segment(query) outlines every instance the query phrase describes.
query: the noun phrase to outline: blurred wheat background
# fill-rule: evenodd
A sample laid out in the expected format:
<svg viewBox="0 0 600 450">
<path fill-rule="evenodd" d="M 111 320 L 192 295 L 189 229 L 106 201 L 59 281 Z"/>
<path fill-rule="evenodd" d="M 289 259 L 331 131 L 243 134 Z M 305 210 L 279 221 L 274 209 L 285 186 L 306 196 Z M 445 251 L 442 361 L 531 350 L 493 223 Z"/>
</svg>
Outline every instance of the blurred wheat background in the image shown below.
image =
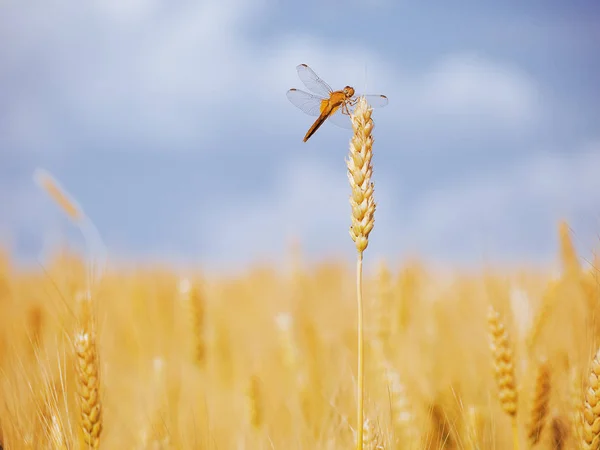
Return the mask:
<svg viewBox="0 0 600 450">
<path fill-rule="evenodd" d="M 352 448 L 354 436 L 356 333 L 354 270 L 352 264 L 332 260 L 307 267 L 297 246 L 290 250 L 288 267 L 254 266 L 239 274 L 211 275 L 200 270 L 183 274 L 166 267 L 109 270 L 90 292 L 87 286 L 85 261 L 67 250 L 57 253 L 44 271 L 15 270 L 9 254 L 3 254 L 0 269 L 0 439 L 5 449 L 48 448 L 157 448 L 260 449 Z M 527 270 L 440 274 L 415 260 L 394 268 L 382 261 L 365 275 L 366 364 L 365 449 L 456 449 L 511 448 L 513 417 L 522 448 L 585 448 L 584 391 L 598 344 L 598 271 L 582 267 L 574 251 L 566 223 L 559 226 L 561 248 L 556 251 L 563 268 L 560 275 Z M 512 384 L 498 375 L 494 368 L 514 373 Z M 591 408 L 586 418 L 595 419 Z"/>
</svg>

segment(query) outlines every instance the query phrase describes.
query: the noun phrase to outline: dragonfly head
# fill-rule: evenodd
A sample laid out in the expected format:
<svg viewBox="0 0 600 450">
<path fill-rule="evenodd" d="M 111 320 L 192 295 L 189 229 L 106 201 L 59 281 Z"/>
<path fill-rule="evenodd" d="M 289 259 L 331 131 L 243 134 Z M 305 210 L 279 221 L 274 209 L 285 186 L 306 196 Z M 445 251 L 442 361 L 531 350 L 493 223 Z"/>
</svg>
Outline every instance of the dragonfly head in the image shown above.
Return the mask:
<svg viewBox="0 0 600 450">
<path fill-rule="evenodd" d="M 343 90 L 344 93 L 347 98 L 349 98 L 353 96 L 355 92 L 354 88 L 350 86 L 346 86 Z"/>
</svg>

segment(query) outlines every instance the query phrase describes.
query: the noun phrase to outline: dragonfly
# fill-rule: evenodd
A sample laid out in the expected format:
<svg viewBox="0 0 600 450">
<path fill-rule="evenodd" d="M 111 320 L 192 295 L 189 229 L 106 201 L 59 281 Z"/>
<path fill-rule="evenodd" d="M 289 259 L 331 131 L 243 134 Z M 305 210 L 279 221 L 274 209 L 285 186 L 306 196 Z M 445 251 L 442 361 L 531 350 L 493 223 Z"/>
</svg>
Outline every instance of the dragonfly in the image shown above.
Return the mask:
<svg viewBox="0 0 600 450">
<path fill-rule="evenodd" d="M 352 129 L 350 117 L 358 100 L 353 87 L 347 86 L 340 90 L 335 91 L 324 81 L 306 64 L 299 64 L 297 68 L 298 75 L 303 83 L 312 93 L 293 88 L 287 91 L 287 97 L 290 102 L 307 114 L 317 118 L 303 138 L 303 142 L 307 141 L 321 126 L 327 119 L 334 124 L 343 128 Z M 385 107 L 388 103 L 388 98 L 384 95 L 364 95 L 367 101 L 371 107 Z"/>
</svg>

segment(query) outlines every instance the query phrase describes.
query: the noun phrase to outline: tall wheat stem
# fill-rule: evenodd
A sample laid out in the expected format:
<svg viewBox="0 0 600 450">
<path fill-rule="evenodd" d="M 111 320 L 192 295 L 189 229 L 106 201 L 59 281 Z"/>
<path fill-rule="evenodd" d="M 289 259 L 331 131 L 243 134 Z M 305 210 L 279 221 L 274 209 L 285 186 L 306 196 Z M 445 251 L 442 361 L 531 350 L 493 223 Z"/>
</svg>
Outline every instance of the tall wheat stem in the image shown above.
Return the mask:
<svg viewBox="0 0 600 450">
<path fill-rule="evenodd" d="M 350 143 L 349 156 L 347 160 L 348 177 L 352 192 L 350 203 L 352 209 L 350 235 L 355 244 L 358 253 L 357 266 L 357 309 L 358 321 L 357 325 L 358 345 L 358 365 L 356 443 L 357 450 L 363 449 L 364 383 L 364 351 L 363 320 L 362 281 L 362 270 L 363 252 L 367 248 L 369 235 L 374 225 L 374 214 L 376 206 L 373 195 L 374 187 L 371 178 L 373 169 L 371 164 L 373 139 L 372 135 L 373 123 L 371 116 L 372 109 L 368 105 L 364 97 L 360 97 L 351 118 L 354 133 Z"/>
<path fill-rule="evenodd" d="M 359 252 L 357 260 L 357 291 L 358 339 L 358 377 L 357 410 L 357 430 L 358 434 L 357 439 L 357 448 L 361 450 L 363 441 L 363 428 L 364 390 L 364 341 L 363 312 L 362 289 L 362 260 L 363 262 L 362 252 Z"/>
</svg>

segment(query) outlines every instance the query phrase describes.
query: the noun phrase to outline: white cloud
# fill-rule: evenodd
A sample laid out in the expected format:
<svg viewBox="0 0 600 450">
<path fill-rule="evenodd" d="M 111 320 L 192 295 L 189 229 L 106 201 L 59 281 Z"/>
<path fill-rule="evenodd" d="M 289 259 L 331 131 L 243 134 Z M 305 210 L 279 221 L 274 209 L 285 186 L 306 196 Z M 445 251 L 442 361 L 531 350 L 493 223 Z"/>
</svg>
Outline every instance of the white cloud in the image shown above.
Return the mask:
<svg viewBox="0 0 600 450">
<path fill-rule="evenodd" d="M 270 13 L 263 2 L 206 0 L 202 2 L 184 2 L 167 8 L 157 3 L 134 0 L 119 2 L 96 1 L 72 8 L 59 1 L 49 2 L 35 15 L 29 15 L 25 8 L 13 7 L 11 18 L 18 26 L 9 26 L 0 52 L 10 63 L 5 68 L 17 92 L 5 106 L 9 118 L 8 140 L 28 148 L 67 146 L 64 135 L 84 136 L 84 142 L 74 141 L 79 146 L 90 140 L 105 146 L 126 143 L 133 149 L 147 150 L 152 144 L 173 151 L 210 138 L 217 139 L 225 131 L 254 126 L 269 112 L 276 127 L 291 132 L 299 127 L 298 112 L 285 99 L 285 91 L 292 86 L 302 87 L 294 67 L 301 62 L 308 63 L 335 88 L 351 83 L 361 92 L 364 86 L 369 93 L 384 93 L 390 97 L 390 104 L 381 115 L 382 123 L 416 122 L 429 129 L 456 125 L 452 117 L 468 117 L 466 124 L 472 128 L 513 125 L 532 120 L 538 113 L 535 83 L 516 69 L 501 63 L 467 54 L 449 55 L 418 74 L 387 60 L 385 55 L 350 40 L 341 44 L 300 35 L 281 35 L 267 47 L 253 43 L 244 32 L 256 17 Z M 36 79 L 23 81 L 13 76 L 26 68 L 38 72 Z"/>
<path fill-rule="evenodd" d="M 476 118 L 482 115 L 492 120 L 499 120 L 514 123 L 527 123 L 538 115 L 538 101 L 535 82 L 517 68 L 491 61 L 474 54 L 451 55 L 438 63 L 425 77 L 422 83 L 422 96 L 420 104 L 422 108 L 444 115 L 460 115 Z"/>
</svg>

